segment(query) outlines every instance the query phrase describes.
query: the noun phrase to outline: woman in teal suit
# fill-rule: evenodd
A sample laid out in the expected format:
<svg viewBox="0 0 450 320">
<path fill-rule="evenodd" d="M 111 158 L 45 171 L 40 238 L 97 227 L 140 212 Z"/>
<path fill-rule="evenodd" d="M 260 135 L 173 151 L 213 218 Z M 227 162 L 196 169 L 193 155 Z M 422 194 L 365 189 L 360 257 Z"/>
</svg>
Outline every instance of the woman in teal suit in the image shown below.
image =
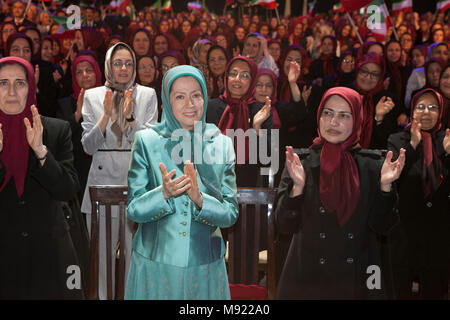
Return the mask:
<svg viewBox="0 0 450 320">
<path fill-rule="evenodd" d="M 128 218 L 140 224 L 133 241 L 132 260 L 125 295 L 125 299 L 230 299 L 230 295 L 224 258 L 225 248 L 220 229 L 229 227 L 235 223 L 238 215 L 235 174 L 235 155 L 231 139 L 221 134 L 216 126 L 205 122 L 207 102 L 207 91 L 204 77 L 199 70 L 191 66 L 183 65 L 169 70 L 164 76 L 162 89 L 163 113 L 161 122 L 150 129 L 144 130 L 136 134 L 128 178 L 129 187 Z"/>
</svg>

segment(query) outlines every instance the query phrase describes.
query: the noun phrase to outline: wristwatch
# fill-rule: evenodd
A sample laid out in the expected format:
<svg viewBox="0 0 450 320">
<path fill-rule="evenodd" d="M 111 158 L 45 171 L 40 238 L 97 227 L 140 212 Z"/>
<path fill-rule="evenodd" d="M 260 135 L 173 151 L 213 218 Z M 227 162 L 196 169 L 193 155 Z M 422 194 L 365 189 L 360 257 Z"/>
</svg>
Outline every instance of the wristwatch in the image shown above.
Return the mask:
<svg viewBox="0 0 450 320">
<path fill-rule="evenodd" d="M 130 118 L 129 118 L 124 119 L 128 122 L 133 122 L 135 119 L 134 113 L 133 111 Z"/>
</svg>

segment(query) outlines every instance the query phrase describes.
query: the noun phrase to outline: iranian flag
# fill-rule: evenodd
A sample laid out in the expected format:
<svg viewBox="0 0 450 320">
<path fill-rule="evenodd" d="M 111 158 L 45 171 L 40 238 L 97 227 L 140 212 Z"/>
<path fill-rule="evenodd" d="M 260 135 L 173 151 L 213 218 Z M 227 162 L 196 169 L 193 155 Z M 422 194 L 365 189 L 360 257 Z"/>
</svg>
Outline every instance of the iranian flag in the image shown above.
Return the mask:
<svg viewBox="0 0 450 320">
<path fill-rule="evenodd" d="M 392 14 L 395 15 L 399 14 L 401 12 L 411 12 L 413 8 L 412 4 L 412 0 L 393 0 L 392 5 Z"/>
<path fill-rule="evenodd" d="M 337 2 L 339 3 L 333 5 L 333 11 L 336 12 L 344 12 L 345 10 L 340 2 Z"/>
<path fill-rule="evenodd" d="M 158 9 L 159 5 L 160 7 L 161 0 L 156 1 L 152 6 L 151 4 L 151 8 Z"/>
<path fill-rule="evenodd" d="M 315 0 L 309 3 L 308 4 L 309 9 L 308 10 L 308 15 L 310 18 L 315 7 L 316 1 L 317 0 Z"/>
<path fill-rule="evenodd" d="M 276 2 L 273 0 L 252 0 L 251 4 L 254 5 L 259 5 L 267 9 L 275 9 L 276 7 Z"/>
<path fill-rule="evenodd" d="M 390 18 L 389 13 L 383 0 L 373 0 L 367 8 L 376 8 L 375 12 L 369 12 L 369 16 L 372 16 L 373 18 L 368 20 L 367 26 L 372 32 L 375 36 L 378 41 L 382 42 L 386 39 L 388 32 L 389 28 L 393 26 L 392 22 Z"/>
<path fill-rule="evenodd" d="M 438 12 L 445 12 L 446 10 L 450 9 L 450 0 L 439 0 L 436 5 L 436 8 Z"/>
<path fill-rule="evenodd" d="M 117 9 L 121 12 L 128 12 L 128 9 L 126 8 L 129 8 L 131 4 L 131 0 L 118 0 L 116 1 L 111 1 L 109 5 L 109 7 L 113 9 Z"/>
<path fill-rule="evenodd" d="M 165 11 L 171 11 L 172 9 L 172 7 L 171 0 L 167 0 L 163 3 L 162 8 L 162 10 Z"/>
<path fill-rule="evenodd" d="M 198 2 L 191 2 L 187 4 L 188 9 L 191 10 L 198 10 L 198 11 L 202 9 L 202 5 Z"/>
</svg>

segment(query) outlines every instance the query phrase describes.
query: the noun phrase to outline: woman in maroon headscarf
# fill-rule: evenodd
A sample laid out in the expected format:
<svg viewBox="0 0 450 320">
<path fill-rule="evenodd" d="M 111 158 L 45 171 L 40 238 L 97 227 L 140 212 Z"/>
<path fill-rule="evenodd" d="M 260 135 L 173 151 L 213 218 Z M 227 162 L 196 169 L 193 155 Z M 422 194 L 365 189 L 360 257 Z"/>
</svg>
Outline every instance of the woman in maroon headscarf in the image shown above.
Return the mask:
<svg viewBox="0 0 450 320">
<path fill-rule="evenodd" d="M 289 102 L 302 100 L 306 107 L 306 113 L 300 125 L 287 128 L 289 134 L 286 135 L 286 141 L 287 145 L 291 145 L 296 148 L 310 146 L 316 135 L 317 129 L 315 119 L 317 112 L 317 108 L 320 102 L 321 94 L 318 87 L 307 86 L 303 79 L 305 66 L 308 62 L 306 52 L 301 46 L 294 45 L 288 47 L 281 61 L 280 78 L 281 88 L 278 93 L 279 101 Z M 294 77 L 289 77 L 290 70 L 295 64 L 298 69 L 299 75 Z"/>
<path fill-rule="evenodd" d="M 273 129 L 273 122 L 269 102 L 264 108 L 262 104 L 256 102 L 255 97 L 255 91 L 258 67 L 251 59 L 241 56 L 234 58 L 228 63 L 225 74 L 225 86 L 224 93 L 218 98 L 208 100 L 207 116 L 206 121 L 217 125 L 224 135 L 228 129 L 242 129 L 245 133 L 248 129 L 252 128 L 259 132 L 260 129 Z M 249 146 L 247 137 L 244 152 L 238 152 L 236 140 L 235 146 L 237 161 L 236 174 L 238 186 L 254 187 L 262 184 L 262 182 L 258 164 L 249 164 Z"/>
<path fill-rule="evenodd" d="M 312 61 L 311 64 L 308 77 L 312 82 L 317 84 L 322 85 L 323 78 L 332 74 L 336 72 L 339 60 L 340 59 L 336 56 L 337 44 L 337 39 L 333 36 L 329 35 L 323 37 L 321 41 L 321 48 L 320 46 L 321 54 L 318 59 Z"/>
<path fill-rule="evenodd" d="M 72 242 L 63 210 L 63 201 L 69 201 L 74 197 L 79 186 L 76 171 L 73 165 L 73 157 L 69 123 L 60 120 L 40 116 L 36 107 L 36 87 L 33 68 L 29 62 L 17 57 L 8 57 L 0 60 L 0 77 L 2 81 L 0 92 L 0 252 L 2 259 L 0 266 L 0 296 L 4 299 L 83 299 L 83 291 L 74 287 L 72 291 L 67 285 L 67 267 L 71 265 L 80 265 Z"/>
<path fill-rule="evenodd" d="M 280 232 L 293 235 L 290 248 L 279 283 L 277 299 L 375 299 L 385 298 L 384 273 L 370 268 L 381 265 L 377 242 L 377 234 L 387 234 L 399 217 L 392 210 L 395 198 L 395 193 L 391 185 L 400 175 L 404 164 L 404 149 L 401 157 L 396 162 L 391 162 L 392 152 L 383 160 L 380 154 L 370 150 L 361 150 L 359 139 L 363 122 L 362 101 L 359 93 L 349 88 L 337 87 L 327 91 L 321 101 L 317 115 L 318 137 L 309 149 L 301 149 L 297 155 L 290 146 L 286 148 L 286 165 L 278 191 L 279 198 L 275 212 L 275 223 Z M 375 273 L 378 280 L 374 283 L 370 278 Z"/>
<path fill-rule="evenodd" d="M 394 159 L 398 155 L 400 148 L 406 149 L 406 161 L 404 170 L 398 184 L 400 224 L 394 231 L 391 238 L 393 262 L 397 299 L 445 299 L 448 291 L 450 260 L 450 207 L 448 198 L 450 193 L 450 129 L 442 130 L 441 118 L 444 106 L 442 96 L 436 91 L 431 88 L 426 88 L 413 96 L 411 115 L 412 123 L 402 132 L 389 136 L 388 149 L 394 151 Z M 419 283 L 417 298 L 413 296 L 412 289 L 413 281 Z"/>
<path fill-rule="evenodd" d="M 56 112 L 56 116 L 61 119 L 68 121 L 70 123 L 72 134 L 72 140 L 74 155 L 74 165 L 77 170 L 81 187 L 78 193 L 78 196 L 81 203 L 91 163 L 91 156 L 88 156 L 84 151 L 81 143 L 82 131 L 81 123 L 82 119 L 81 111 L 83 103 L 84 95 L 85 91 L 91 88 L 102 86 L 102 75 L 99 67 L 95 59 L 90 56 L 79 56 L 74 61 L 71 67 L 73 94 L 58 100 L 58 108 Z"/>
<path fill-rule="evenodd" d="M 12 34 L 17 33 L 17 28 L 14 22 L 12 21 L 6 21 L 1 24 L 0 23 L 1 43 L 1 53 L 2 57 L 5 56 L 7 39 Z"/>
<path fill-rule="evenodd" d="M 205 80 L 207 80 L 208 92 L 209 98 L 217 98 L 223 93 L 224 89 L 224 80 L 226 68 L 229 58 L 227 51 L 222 46 L 218 45 L 214 45 L 209 48 L 207 55 L 207 62 L 210 78 Z"/>
<path fill-rule="evenodd" d="M 232 59 L 227 65 L 225 73 L 225 86 L 224 93 L 218 98 L 208 100 L 206 121 L 217 125 L 223 135 L 232 134 L 229 130 L 242 130 L 246 134 L 256 137 L 255 139 L 244 138 L 244 145 L 242 149 L 242 140 L 237 137 L 232 137 L 236 155 L 236 182 L 238 187 L 262 187 L 264 177 L 261 173 L 262 166 L 254 150 L 255 145 L 260 155 L 262 142 L 267 144 L 267 150 L 271 150 L 271 160 L 275 157 L 275 150 L 271 148 L 273 145 L 271 139 L 271 131 L 273 124 L 270 99 L 263 104 L 256 101 L 255 95 L 258 67 L 254 61 L 241 55 Z M 253 270 L 253 254 L 248 254 L 246 261 L 248 266 L 247 273 L 247 279 L 258 270 Z M 267 248 L 262 247 L 255 251 L 253 242 L 239 239 L 234 240 L 247 242 L 247 253 L 256 252 Z M 261 243 L 268 243 L 263 234 L 267 235 L 267 224 L 263 217 L 261 236 Z M 261 133 L 261 129 L 267 130 L 267 142 L 258 137 Z M 240 261 L 235 261 L 235 268 L 239 268 Z M 254 235 L 249 234 L 247 239 L 254 239 Z M 276 166 L 274 162 L 269 164 Z"/>
<path fill-rule="evenodd" d="M 138 28 L 131 34 L 129 43 L 127 43 L 131 46 L 134 51 L 137 57 L 143 56 L 146 55 L 150 55 L 152 54 L 151 49 L 152 51 L 151 42 L 151 34 L 144 28 Z"/>
<path fill-rule="evenodd" d="M 353 87 L 362 95 L 363 101 L 363 125 L 360 139 L 360 143 L 363 148 L 378 149 L 386 149 L 387 138 L 393 133 L 397 132 L 397 118 L 402 111 L 398 104 L 398 98 L 393 94 L 384 89 L 385 61 L 383 57 L 375 53 L 371 52 L 362 57 L 358 63 L 356 69 L 356 78 Z"/>
</svg>

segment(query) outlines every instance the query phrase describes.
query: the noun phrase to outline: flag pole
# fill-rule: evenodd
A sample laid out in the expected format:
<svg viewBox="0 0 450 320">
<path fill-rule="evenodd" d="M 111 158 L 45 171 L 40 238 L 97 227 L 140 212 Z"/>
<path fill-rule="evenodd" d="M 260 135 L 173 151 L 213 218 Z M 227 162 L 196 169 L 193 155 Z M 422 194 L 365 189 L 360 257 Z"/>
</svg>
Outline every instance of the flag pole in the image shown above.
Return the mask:
<svg viewBox="0 0 450 320">
<path fill-rule="evenodd" d="M 23 17 L 26 17 L 27 11 L 28 11 L 30 6 L 31 0 L 28 0 L 27 5 L 24 11 Z"/>
<path fill-rule="evenodd" d="M 386 0 L 383 0 L 383 4 L 387 14 L 388 14 L 389 19 L 391 22 L 393 30 L 394 35 L 397 41 L 399 41 L 399 39 L 398 35 L 396 31 L 395 25 L 392 20 L 391 17 L 390 13 L 387 8 L 385 1 Z"/>
<path fill-rule="evenodd" d="M 362 45 L 363 43 L 363 42 L 361 37 L 357 29 L 356 28 L 356 27 L 353 20 L 350 15 L 348 11 L 345 13 L 347 14 L 347 18 L 349 21 L 359 40 Z"/>
<path fill-rule="evenodd" d="M 278 24 L 282 24 L 281 23 L 278 10 L 278 5 L 276 2 L 276 6 L 275 10 L 278 22 Z"/>
</svg>

